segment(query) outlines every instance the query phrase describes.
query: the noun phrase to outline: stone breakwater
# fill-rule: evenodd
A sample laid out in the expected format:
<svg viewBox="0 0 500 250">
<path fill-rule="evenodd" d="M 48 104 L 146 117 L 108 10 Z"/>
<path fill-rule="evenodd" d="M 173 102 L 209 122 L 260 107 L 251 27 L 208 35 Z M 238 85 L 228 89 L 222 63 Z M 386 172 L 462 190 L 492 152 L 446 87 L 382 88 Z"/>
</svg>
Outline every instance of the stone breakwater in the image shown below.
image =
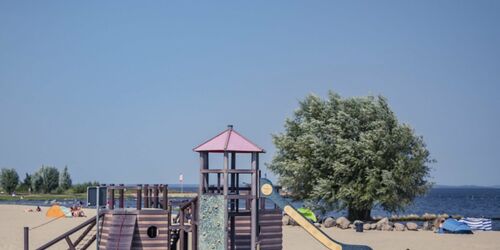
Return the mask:
<svg viewBox="0 0 500 250">
<path fill-rule="evenodd" d="M 447 214 L 427 214 L 420 216 L 414 214 L 405 216 L 380 217 L 376 217 L 371 221 L 361 221 L 357 220 L 352 222 L 345 217 L 334 218 L 332 217 L 328 217 L 322 220 L 322 223 L 314 223 L 318 227 L 323 227 L 328 228 L 333 227 L 337 227 L 341 229 L 356 229 L 357 224 L 363 224 L 363 230 L 397 231 L 413 231 L 424 230 L 431 231 L 435 230 L 441 219 L 451 217 Z M 289 225 L 293 226 L 297 225 L 294 220 L 285 214 L 282 221 L 284 225 Z M 462 216 L 454 215 L 453 218 L 459 219 Z M 416 221 L 423 222 L 417 225 Z"/>
</svg>

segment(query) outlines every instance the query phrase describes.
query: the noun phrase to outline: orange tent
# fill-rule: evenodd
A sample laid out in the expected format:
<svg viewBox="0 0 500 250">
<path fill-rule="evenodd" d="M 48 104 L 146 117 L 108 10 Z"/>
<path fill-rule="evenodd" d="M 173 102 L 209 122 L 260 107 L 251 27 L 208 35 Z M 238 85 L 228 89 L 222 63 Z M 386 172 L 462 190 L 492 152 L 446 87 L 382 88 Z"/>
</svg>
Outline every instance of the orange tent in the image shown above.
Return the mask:
<svg viewBox="0 0 500 250">
<path fill-rule="evenodd" d="M 45 216 L 54 218 L 65 217 L 72 217 L 71 211 L 67 207 L 56 205 L 54 205 L 48 209 Z"/>
</svg>

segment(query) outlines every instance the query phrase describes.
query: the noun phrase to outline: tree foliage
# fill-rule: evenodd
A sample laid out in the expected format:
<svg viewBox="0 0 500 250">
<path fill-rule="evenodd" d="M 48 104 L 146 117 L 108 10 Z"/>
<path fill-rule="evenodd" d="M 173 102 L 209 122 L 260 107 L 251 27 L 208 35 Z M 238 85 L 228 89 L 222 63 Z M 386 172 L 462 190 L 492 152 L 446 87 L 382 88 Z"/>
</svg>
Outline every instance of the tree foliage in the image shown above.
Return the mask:
<svg viewBox="0 0 500 250">
<path fill-rule="evenodd" d="M 59 183 L 59 172 L 57 168 L 49 166 L 42 166 L 37 172 L 33 174 L 31 179 L 32 187 L 35 192 L 49 193 L 57 188 Z"/>
<path fill-rule="evenodd" d="M 0 174 L 0 184 L 3 190 L 8 193 L 11 194 L 15 191 L 16 188 L 19 183 L 19 178 L 18 174 L 15 169 L 12 169 L 2 168 Z"/>
<path fill-rule="evenodd" d="M 92 182 L 88 181 L 90 182 L 86 182 L 73 185 L 71 189 L 71 192 L 76 194 L 80 193 L 84 193 L 87 192 L 87 188 L 90 187 L 92 187 L 99 186 L 99 182 L 96 181 Z"/>
<path fill-rule="evenodd" d="M 72 182 L 71 177 L 69 173 L 68 168 L 66 165 L 59 177 L 59 188 L 63 189 L 61 190 L 66 190 L 70 188 L 72 186 Z"/>
<path fill-rule="evenodd" d="M 368 219 L 372 208 L 377 204 L 388 211 L 393 212 L 404 209 L 417 196 L 424 194 L 431 185 L 428 180 L 429 172 L 430 154 L 421 136 L 416 136 L 412 128 L 406 124 L 400 124 L 384 98 L 380 96 L 376 97 L 342 98 L 337 94 L 330 92 L 326 101 L 315 95 L 308 95 L 304 100 L 299 102 L 299 107 L 295 112 L 293 118 L 285 120 L 285 132 L 272 136 L 277 150 L 269 169 L 278 175 L 282 186 L 289 189 L 297 199 L 304 199 L 324 211 L 332 209 L 347 209 L 350 219 Z"/>
<path fill-rule="evenodd" d="M 26 186 L 27 187 L 31 187 L 31 175 L 27 173 L 25 173 L 25 177 L 22 184 Z"/>
</svg>

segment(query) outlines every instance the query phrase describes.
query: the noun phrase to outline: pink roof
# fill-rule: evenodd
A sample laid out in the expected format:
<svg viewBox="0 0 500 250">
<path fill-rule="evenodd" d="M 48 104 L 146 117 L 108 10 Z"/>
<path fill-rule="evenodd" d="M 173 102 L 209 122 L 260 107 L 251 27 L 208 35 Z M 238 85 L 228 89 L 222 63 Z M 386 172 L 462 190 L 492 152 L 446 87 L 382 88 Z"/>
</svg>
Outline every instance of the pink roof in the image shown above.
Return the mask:
<svg viewBox="0 0 500 250">
<path fill-rule="evenodd" d="M 194 151 L 199 152 L 203 151 L 206 152 L 226 152 L 224 151 L 233 152 L 259 152 L 263 153 L 266 151 L 247 139 L 233 129 L 231 125 L 229 128 L 218 135 L 200 145 L 193 149 Z"/>
</svg>

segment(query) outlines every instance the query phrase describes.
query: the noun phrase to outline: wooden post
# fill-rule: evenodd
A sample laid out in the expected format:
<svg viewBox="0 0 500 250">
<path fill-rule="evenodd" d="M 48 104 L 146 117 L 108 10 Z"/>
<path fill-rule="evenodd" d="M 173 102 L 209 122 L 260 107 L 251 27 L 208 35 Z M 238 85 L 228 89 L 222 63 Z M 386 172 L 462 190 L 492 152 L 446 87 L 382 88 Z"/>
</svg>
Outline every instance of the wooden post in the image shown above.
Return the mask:
<svg viewBox="0 0 500 250">
<path fill-rule="evenodd" d="M 124 184 L 119 184 L 120 187 L 119 192 L 119 208 L 124 208 L 124 193 L 125 195 L 124 190 L 125 192 L 124 188 Z"/>
<path fill-rule="evenodd" d="M 200 178 L 199 193 L 200 195 L 206 192 L 208 192 L 209 182 L 208 174 L 204 173 L 202 173 L 202 170 L 207 169 L 209 169 L 209 153 L 207 152 L 200 152 Z"/>
<path fill-rule="evenodd" d="M 29 229 L 28 227 L 24 227 L 24 250 L 29 250 Z"/>
<path fill-rule="evenodd" d="M 236 176 L 236 194 L 240 194 L 239 185 L 239 173 L 237 173 Z M 236 202 L 236 211 L 239 211 L 239 199 L 237 199 Z"/>
<path fill-rule="evenodd" d="M 159 187 L 156 183 L 153 188 L 154 192 L 153 207 L 156 208 L 160 207 L 159 206 Z"/>
<path fill-rule="evenodd" d="M 137 191 L 137 195 L 136 208 L 137 210 L 141 210 L 142 200 L 141 193 L 142 195 L 142 185 L 138 185 L 137 188 L 136 193 Z"/>
<path fill-rule="evenodd" d="M 184 231 L 183 235 L 184 241 L 185 243 L 183 248 L 180 249 L 184 250 L 188 250 L 188 232 Z"/>
<path fill-rule="evenodd" d="M 257 160 L 258 154 L 256 153 L 252 153 L 252 162 L 251 164 L 254 171 L 252 175 L 251 186 L 250 194 L 253 196 L 251 200 L 251 250 L 256 250 L 257 245 L 258 229 L 258 204 L 257 189 L 258 178 L 257 180 L 258 172 L 258 158 Z"/>
<path fill-rule="evenodd" d="M 149 208 L 149 186 L 148 184 L 144 184 L 143 186 L 144 198 L 144 208 Z"/>
<path fill-rule="evenodd" d="M 171 248 L 171 234 L 172 230 L 171 226 L 172 222 L 171 220 L 172 214 L 172 209 L 171 205 L 167 205 L 167 210 L 168 208 L 167 215 L 167 227 L 168 229 L 167 234 L 167 238 L 168 250 L 172 249 Z"/>
<path fill-rule="evenodd" d="M 114 186 L 114 184 L 110 184 L 110 188 L 108 188 L 108 203 L 109 209 L 113 210 L 114 208 L 114 193 L 115 193 L 113 188 Z"/>
<path fill-rule="evenodd" d="M 166 210 L 168 209 L 168 184 L 164 184 L 163 187 L 163 209 Z"/>
<path fill-rule="evenodd" d="M 220 173 L 217 173 L 217 193 L 219 193 L 220 195 L 221 191 L 221 177 Z"/>
<path fill-rule="evenodd" d="M 234 213 L 231 214 L 233 214 L 230 218 L 230 231 L 231 235 L 230 236 L 231 242 L 230 249 L 233 250 L 235 249 L 235 217 Z M 231 188 L 232 192 L 231 193 L 235 194 L 236 192 L 236 178 L 235 180 L 236 175 L 235 173 L 231 173 Z M 236 153 L 232 151 L 231 156 L 231 168 L 232 170 L 236 169 Z M 231 199 L 233 200 L 230 200 L 230 210 L 231 212 L 235 212 L 236 210 L 235 206 L 236 200 Z"/>
<path fill-rule="evenodd" d="M 192 202 L 191 205 L 191 235 L 192 245 L 191 243 L 192 249 L 198 249 L 197 244 L 198 237 L 197 236 L 197 221 L 198 223 L 197 211 L 196 202 Z"/>
<path fill-rule="evenodd" d="M 184 219 L 185 217 L 184 210 L 181 208 L 179 212 L 180 220 L 179 224 L 180 228 L 179 235 L 180 240 L 179 244 L 181 250 L 184 250 L 187 242 L 185 242 L 184 231 L 185 233 L 184 224 Z"/>
<path fill-rule="evenodd" d="M 223 168 L 224 166 L 223 173 L 223 193 L 225 202 L 225 206 L 224 225 L 225 230 L 224 237 L 224 244 L 227 248 L 228 238 L 228 212 L 227 205 L 229 201 L 228 196 L 228 185 L 229 183 L 228 178 L 229 158 L 228 152 L 224 152 L 224 157 Z M 232 242 L 235 239 L 231 239 Z"/>
</svg>

